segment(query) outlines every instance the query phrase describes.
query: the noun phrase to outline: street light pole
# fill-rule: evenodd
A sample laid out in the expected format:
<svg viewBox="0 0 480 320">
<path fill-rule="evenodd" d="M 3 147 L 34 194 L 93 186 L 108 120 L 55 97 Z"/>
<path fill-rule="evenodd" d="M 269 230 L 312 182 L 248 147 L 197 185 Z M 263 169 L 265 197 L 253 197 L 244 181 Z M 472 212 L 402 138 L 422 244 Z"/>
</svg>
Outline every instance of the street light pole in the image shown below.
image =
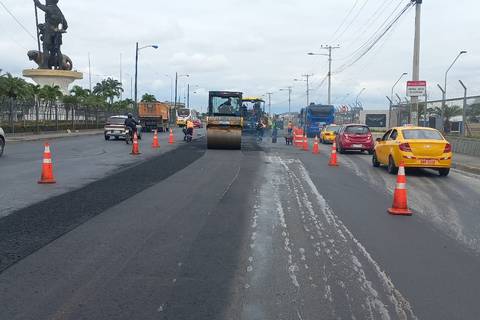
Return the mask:
<svg viewBox="0 0 480 320">
<path fill-rule="evenodd" d="M 291 101 L 292 87 L 290 86 L 284 89 L 280 89 L 280 91 L 288 91 L 289 96 L 288 100 L 289 106 L 289 116 L 290 118 L 291 108 Z"/>
<path fill-rule="evenodd" d="M 321 48 L 324 49 L 328 50 L 328 54 L 308 53 L 308 55 L 315 56 L 315 55 L 319 55 L 328 56 L 329 67 L 328 78 L 328 105 L 331 105 L 331 98 L 332 78 L 332 63 L 333 59 L 332 58 L 332 50 L 335 49 L 339 49 L 340 47 L 339 45 L 335 46 L 327 45 L 322 45 Z"/>
<path fill-rule="evenodd" d="M 274 92 L 267 92 L 266 94 L 268 95 L 269 99 L 269 114 L 270 118 L 272 116 L 271 111 L 271 97 L 273 93 Z"/>
<path fill-rule="evenodd" d="M 307 89 L 306 93 L 307 101 L 307 107 L 308 107 L 310 103 L 309 94 L 310 90 L 309 85 L 309 78 L 313 76 L 313 74 L 306 74 L 301 76 L 307 79 L 306 80 L 300 79 L 294 79 L 294 81 L 302 81 L 306 82 Z"/>
<path fill-rule="evenodd" d="M 158 49 L 158 45 L 149 45 L 139 48 L 139 44 L 140 43 L 136 42 L 135 62 L 135 80 L 134 101 L 135 111 L 138 112 L 138 65 L 138 61 L 139 51 L 144 49 L 147 48 L 151 48 Z"/>
<path fill-rule="evenodd" d="M 389 114 L 389 120 L 388 125 L 389 123 L 389 129 L 391 126 L 391 119 L 393 106 L 393 102 L 394 96 L 393 98 L 394 93 L 394 89 L 396 86 L 400 81 L 403 77 L 407 75 L 407 73 L 402 73 L 402 74 L 395 83 L 392 87 L 391 91 L 390 100 L 389 98 L 390 103 Z"/>
<path fill-rule="evenodd" d="M 467 99 L 467 88 L 465 84 L 460 80 L 459 81 L 464 90 L 463 108 L 462 111 L 462 134 L 465 138 L 467 135 L 466 117 Z"/>
<path fill-rule="evenodd" d="M 449 72 L 460 57 L 462 55 L 468 52 L 466 51 L 460 51 L 452 63 L 446 71 L 445 74 L 443 91 L 445 92 L 442 101 L 442 108 L 441 113 L 442 121 L 445 121 L 443 120 L 444 116 L 444 111 L 446 106 L 446 102 L 447 84 L 447 80 L 448 74 Z"/>
</svg>

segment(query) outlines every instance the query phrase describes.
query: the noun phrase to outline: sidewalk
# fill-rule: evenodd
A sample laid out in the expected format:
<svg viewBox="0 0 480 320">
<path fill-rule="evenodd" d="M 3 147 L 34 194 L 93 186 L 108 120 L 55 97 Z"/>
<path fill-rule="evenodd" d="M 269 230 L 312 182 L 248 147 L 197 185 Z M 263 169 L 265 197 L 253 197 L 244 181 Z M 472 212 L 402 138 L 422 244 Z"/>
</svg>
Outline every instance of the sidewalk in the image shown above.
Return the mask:
<svg viewBox="0 0 480 320">
<path fill-rule="evenodd" d="M 66 131 L 52 132 L 36 134 L 23 134 L 23 133 L 12 135 L 6 135 L 6 142 L 11 143 L 29 141 L 49 140 L 67 137 L 85 136 L 98 135 L 103 133 L 103 129 L 95 129 L 93 130 L 85 130 L 68 132 Z"/>
<path fill-rule="evenodd" d="M 464 171 L 480 175 L 480 157 L 471 156 L 458 153 L 454 153 L 453 160 L 453 168 L 463 171 Z"/>
</svg>

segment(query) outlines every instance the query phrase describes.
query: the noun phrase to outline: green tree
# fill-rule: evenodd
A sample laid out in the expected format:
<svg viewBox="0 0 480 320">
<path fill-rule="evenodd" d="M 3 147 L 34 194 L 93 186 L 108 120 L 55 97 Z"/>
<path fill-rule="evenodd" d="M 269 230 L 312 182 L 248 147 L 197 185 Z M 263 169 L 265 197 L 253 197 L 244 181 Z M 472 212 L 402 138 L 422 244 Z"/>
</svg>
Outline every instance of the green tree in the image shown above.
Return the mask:
<svg viewBox="0 0 480 320">
<path fill-rule="evenodd" d="M 462 107 L 456 105 L 450 106 L 446 105 L 443 109 L 443 113 L 444 119 L 443 118 L 444 125 L 445 130 L 450 130 L 451 126 L 451 119 L 454 117 L 461 115 L 463 110 Z M 436 107 L 434 108 L 430 108 L 429 111 L 432 115 L 433 114 L 440 116 L 442 115 L 442 108 L 440 107 Z"/>
<path fill-rule="evenodd" d="M 157 100 L 155 96 L 151 94 L 146 93 L 142 96 L 141 101 L 144 102 L 149 103 L 156 102 Z"/>
<path fill-rule="evenodd" d="M 96 84 L 93 90 L 94 94 L 102 97 L 106 100 L 108 100 L 111 107 L 113 106 L 113 103 L 115 98 L 120 96 L 120 94 L 124 91 L 120 82 L 116 80 L 111 78 L 107 78 Z"/>
<path fill-rule="evenodd" d="M 58 131 L 58 105 L 57 101 L 63 97 L 63 93 L 61 91 L 59 86 L 55 85 L 51 86 L 47 85 L 42 87 L 40 91 L 39 96 L 44 102 L 46 107 L 49 111 L 49 118 L 51 121 L 52 109 L 56 110 L 55 111 L 55 116 L 56 128 Z"/>
</svg>

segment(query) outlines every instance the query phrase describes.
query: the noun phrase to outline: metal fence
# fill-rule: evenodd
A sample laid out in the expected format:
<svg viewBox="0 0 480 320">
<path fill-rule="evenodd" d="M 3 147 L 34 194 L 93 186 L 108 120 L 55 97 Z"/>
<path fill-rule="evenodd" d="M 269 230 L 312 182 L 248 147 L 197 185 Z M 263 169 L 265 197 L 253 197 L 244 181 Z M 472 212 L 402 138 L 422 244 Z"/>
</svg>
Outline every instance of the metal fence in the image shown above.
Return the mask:
<svg viewBox="0 0 480 320">
<path fill-rule="evenodd" d="M 120 114 L 125 114 L 129 110 L 114 110 L 116 111 L 103 110 L 98 107 L 76 106 L 66 105 L 59 102 L 50 104 L 46 103 L 38 103 L 34 101 L 26 101 L 4 98 L 0 98 L 0 125 L 6 133 L 14 134 L 19 133 L 26 133 L 67 130 L 90 129 L 101 128 L 109 116 Z"/>
<path fill-rule="evenodd" d="M 395 125 L 399 126 L 411 123 L 412 118 L 418 118 L 418 124 L 424 126 L 435 128 L 448 134 L 456 134 L 469 137 L 477 136 L 480 137 L 480 116 L 475 114 L 474 110 L 480 110 L 480 96 L 473 96 L 469 97 L 449 99 L 445 100 L 445 108 L 443 108 L 444 100 L 424 101 L 420 101 L 417 106 L 412 104 L 407 100 L 402 103 L 398 104 L 392 106 L 391 126 Z M 442 114 L 444 120 L 442 122 Z M 414 113 L 417 113 L 416 117 Z"/>
</svg>

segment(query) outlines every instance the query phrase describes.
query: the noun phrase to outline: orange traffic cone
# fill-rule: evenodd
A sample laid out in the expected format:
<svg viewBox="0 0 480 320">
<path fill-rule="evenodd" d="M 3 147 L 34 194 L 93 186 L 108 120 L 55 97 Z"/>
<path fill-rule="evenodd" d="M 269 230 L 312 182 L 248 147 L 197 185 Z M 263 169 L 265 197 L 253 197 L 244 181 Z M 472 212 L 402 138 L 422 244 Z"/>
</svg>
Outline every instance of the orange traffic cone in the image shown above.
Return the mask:
<svg viewBox="0 0 480 320">
<path fill-rule="evenodd" d="M 170 129 L 169 142 L 169 144 L 174 144 L 174 140 L 173 129 Z"/>
<path fill-rule="evenodd" d="M 155 129 L 154 134 L 152 146 L 152 148 L 160 148 L 160 146 L 158 136 L 158 131 L 156 130 Z"/>
<path fill-rule="evenodd" d="M 319 154 L 319 143 L 318 136 L 316 136 L 314 142 L 313 150 L 312 153 L 315 154 Z"/>
<path fill-rule="evenodd" d="M 334 142 L 332 146 L 331 155 L 329 163 L 329 166 L 338 166 L 337 159 L 337 155 L 336 142 Z"/>
<path fill-rule="evenodd" d="M 138 137 L 136 132 L 135 131 L 134 135 L 132 147 L 132 151 L 131 154 L 134 155 L 139 155 L 141 154 L 139 150 Z"/>
<path fill-rule="evenodd" d="M 309 148 L 308 139 L 307 135 L 304 135 L 303 140 L 303 145 L 302 147 L 303 151 L 309 151 Z"/>
<path fill-rule="evenodd" d="M 53 174 L 53 167 L 49 143 L 45 143 L 43 159 L 42 167 L 42 171 L 41 178 L 38 182 L 40 184 L 52 184 L 56 183 L 56 181 Z"/>
<path fill-rule="evenodd" d="M 407 181 L 406 179 L 404 163 L 402 161 L 399 168 L 396 186 L 394 193 L 393 207 L 387 210 L 391 215 L 403 215 L 412 216 L 412 211 L 408 209 L 407 198 L 407 190 L 406 185 Z"/>
</svg>

